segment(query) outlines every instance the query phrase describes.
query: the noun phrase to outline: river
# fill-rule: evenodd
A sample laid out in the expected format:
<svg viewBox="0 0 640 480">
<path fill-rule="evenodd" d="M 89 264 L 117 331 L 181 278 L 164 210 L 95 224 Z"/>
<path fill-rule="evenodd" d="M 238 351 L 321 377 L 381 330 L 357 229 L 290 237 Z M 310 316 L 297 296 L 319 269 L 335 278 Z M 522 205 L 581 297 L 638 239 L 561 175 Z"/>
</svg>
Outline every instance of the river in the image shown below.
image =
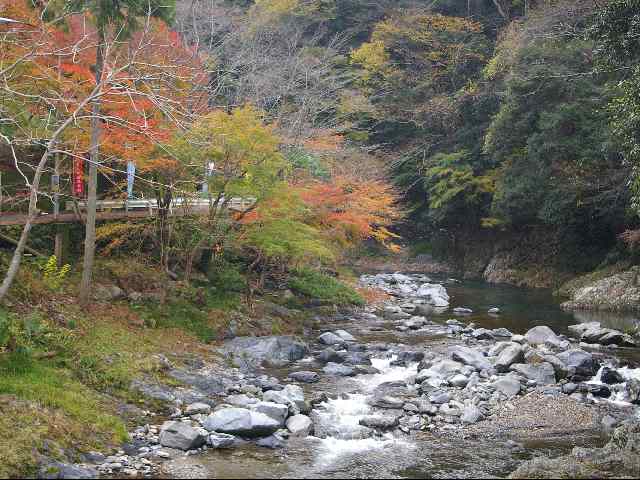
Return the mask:
<svg viewBox="0 0 640 480">
<path fill-rule="evenodd" d="M 325 393 L 329 398 L 315 406 L 311 416 L 315 424 L 316 436 L 290 439 L 283 448 L 270 450 L 247 443 L 239 448 L 209 451 L 204 454 L 174 459 L 165 471 L 169 476 L 197 478 L 364 478 L 482 478 L 506 476 L 524 460 L 540 454 L 556 456 L 571 450 L 575 446 L 601 446 L 604 441 L 597 428 L 562 431 L 552 436 L 519 436 L 515 448 L 510 436 L 482 435 L 482 427 L 468 430 L 456 423 L 440 425 L 436 428 L 397 430 L 372 435 L 364 433 L 359 420 L 375 413 L 370 400 L 381 385 L 401 385 L 412 395 L 417 395 L 412 380 L 417 373 L 417 362 L 394 363 L 398 353 L 407 350 L 442 352 L 457 342 L 442 328 L 448 319 L 456 318 L 467 324 L 471 322 L 489 329 L 504 327 L 516 334 L 523 334 L 535 325 L 547 325 L 560 334 L 566 334 L 568 325 L 589 321 L 599 321 L 604 325 L 623 330 L 630 330 L 637 321 L 631 316 L 602 313 L 564 313 L 550 291 L 523 289 L 471 281 L 454 281 L 442 278 L 432 280 L 444 284 L 450 297 L 451 308 L 434 311 L 430 319 L 436 322 L 418 330 L 399 331 L 388 319 L 370 314 L 339 317 L 319 327 L 329 330 L 343 329 L 355 336 L 359 345 L 371 355 L 371 363 L 377 372 L 345 377 L 325 375 L 316 357 L 324 347 L 314 344 L 311 355 L 285 368 L 271 369 L 267 371 L 286 384 L 289 372 L 302 370 L 320 372 L 320 382 L 302 385 L 307 399 Z M 467 315 L 452 315 L 453 307 L 467 307 L 475 312 Z M 632 362 L 639 358 L 635 349 L 618 356 Z M 491 307 L 499 307 L 500 314 L 486 313 Z"/>
</svg>

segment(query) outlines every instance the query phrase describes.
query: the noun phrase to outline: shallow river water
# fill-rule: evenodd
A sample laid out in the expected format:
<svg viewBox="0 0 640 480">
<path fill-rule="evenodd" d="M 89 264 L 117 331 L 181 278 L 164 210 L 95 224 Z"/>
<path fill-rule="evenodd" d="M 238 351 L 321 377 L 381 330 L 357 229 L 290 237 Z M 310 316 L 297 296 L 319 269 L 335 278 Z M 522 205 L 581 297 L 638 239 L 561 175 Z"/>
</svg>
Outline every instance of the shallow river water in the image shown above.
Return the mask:
<svg viewBox="0 0 640 480">
<path fill-rule="evenodd" d="M 372 478 L 482 478 L 506 476 L 524 460 L 540 454 L 557 455 L 569 451 L 575 446 L 600 446 L 604 440 L 596 435 L 524 441 L 524 449 L 515 450 L 507 447 L 504 443 L 478 435 L 467 437 L 453 425 L 451 434 L 433 433 L 428 431 L 405 434 L 399 431 L 370 438 L 361 438 L 359 420 L 372 412 L 367 400 L 374 388 L 385 382 L 404 381 L 417 373 L 417 364 L 391 366 L 393 358 L 381 350 L 379 355 L 373 355 L 372 364 L 381 373 L 346 377 L 323 376 L 321 368 L 313 364 L 311 356 L 285 368 L 267 372 L 285 381 L 289 371 L 312 370 L 322 373 L 320 382 L 303 386 L 308 399 L 322 392 L 339 397 L 316 406 L 314 420 L 316 427 L 328 433 L 326 438 L 291 439 L 284 449 L 268 450 L 251 444 L 230 450 L 216 450 L 174 462 L 172 469 L 173 475 L 194 478 Z M 567 333 L 566 327 L 571 324 L 596 320 L 614 328 L 627 330 L 635 324 L 634 317 L 601 313 L 564 313 L 549 291 L 529 290 L 469 281 L 455 283 L 440 279 L 451 297 L 451 309 L 434 313 L 431 319 L 442 323 L 453 317 L 488 328 L 504 327 L 515 333 L 523 333 L 535 325 L 547 325 L 558 333 Z M 346 319 L 326 325 L 327 330 L 344 329 L 375 350 L 375 344 L 393 345 L 401 349 L 403 345 L 429 350 L 444 349 L 452 341 L 436 330 L 402 332 L 395 330 L 384 318 L 372 319 Z M 467 316 L 453 315 L 453 307 L 467 307 L 476 312 Z M 499 316 L 485 313 L 492 307 L 500 307 Z M 634 352 L 629 359 L 638 356 Z"/>
</svg>

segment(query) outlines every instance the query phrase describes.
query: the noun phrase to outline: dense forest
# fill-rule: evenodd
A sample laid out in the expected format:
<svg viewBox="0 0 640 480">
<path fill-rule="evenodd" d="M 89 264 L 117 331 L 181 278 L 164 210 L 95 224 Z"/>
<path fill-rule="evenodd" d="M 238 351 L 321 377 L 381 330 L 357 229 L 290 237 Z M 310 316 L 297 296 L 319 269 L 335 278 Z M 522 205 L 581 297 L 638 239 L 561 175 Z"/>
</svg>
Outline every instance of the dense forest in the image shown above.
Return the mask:
<svg viewBox="0 0 640 480">
<path fill-rule="evenodd" d="M 69 465 L 100 464 L 99 474 L 181 476 L 158 469 L 162 429 L 150 423 L 181 418 L 188 404 L 200 405 L 182 423 L 212 412 L 212 395 L 269 397 L 288 388 L 236 361 L 231 371 L 232 353 L 214 350 L 222 345 L 268 356 L 287 350 L 268 367 L 280 367 L 300 352 L 318 357 L 328 375 L 379 375 L 380 360 L 343 328 L 329 332 L 328 319 L 394 320 L 394 334 L 428 328 L 439 306 L 457 316 L 474 313 L 445 290 L 468 280 L 545 289 L 525 291 L 533 303 L 548 294 L 557 325 L 568 335 L 559 298 L 571 297 L 564 307 L 640 312 L 640 0 L 0 0 L 0 423 L 0 476 L 38 475 L 45 478 L 81 478 L 92 471 Z M 423 377 L 421 404 L 384 400 L 409 419 L 422 416 L 414 430 L 396 419 L 380 430 L 427 431 L 427 418 L 473 407 L 474 424 L 503 400 L 493 387 L 490 407 L 477 398 L 432 409 L 433 388 L 474 386 L 505 372 L 516 361 L 547 365 L 559 393 L 605 396 L 587 380 L 604 378 L 598 362 L 562 367 L 559 350 L 569 348 L 568 337 L 521 335 L 508 345 L 456 357 L 459 384 Z M 484 304 L 479 330 L 448 317 L 442 339 L 463 335 L 467 345 L 499 339 L 508 326 L 540 327 L 526 315 L 499 323 L 499 304 Z M 431 344 L 418 352 L 393 350 L 415 342 L 394 337 L 386 368 L 418 369 L 401 382 L 431 368 Z M 637 342 L 618 325 L 600 335 L 580 328 L 582 344 L 631 348 Z M 619 359 L 619 397 L 640 405 L 640 375 Z M 288 398 L 283 420 L 310 414 L 312 403 Z M 245 334 L 277 339 L 267 346 L 227 345 Z M 291 339 L 298 334 L 308 342 L 312 330 L 321 332 L 322 355 Z M 511 399 L 543 382 L 524 378 Z M 98 451 L 115 451 L 131 465 L 113 456 L 84 462 Z M 209 428 L 208 446 L 231 441 Z M 299 371 L 300 384 L 317 382 L 317 372 Z M 504 348 L 515 357 L 506 367 L 500 363 Z M 507 468 L 472 473 L 502 476 Z M 345 366 L 366 351 L 366 363 Z M 428 273 L 448 279 L 433 285 Z"/>
</svg>

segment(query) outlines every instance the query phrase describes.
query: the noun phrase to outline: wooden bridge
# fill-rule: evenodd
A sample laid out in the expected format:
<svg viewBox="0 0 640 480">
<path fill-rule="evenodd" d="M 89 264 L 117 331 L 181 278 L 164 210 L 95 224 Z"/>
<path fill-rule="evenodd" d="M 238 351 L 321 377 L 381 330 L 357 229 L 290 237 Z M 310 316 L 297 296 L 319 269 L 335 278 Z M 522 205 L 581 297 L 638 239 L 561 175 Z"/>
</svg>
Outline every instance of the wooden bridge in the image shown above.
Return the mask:
<svg viewBox="0 0 640 480">
<path fill-rule="evenodd" d="M 111 220 L 134 219 L 153 217 L 158 212 L 158 205 L 155 199 L 146 200 L 142 199 L 128 200 L 105 200 L 97 202 L 97 220 Z M 83 214 L 86 210 L 86 202 L 66 202 L 65 210 L 56 214 L 43 212 L 32 222 L 35 224 L 59 224 L 83 222 Z M 176 198 L 169 204 L 169 216 L 205 215 L 209 210 L 211 202 L 207 199 L 192 199 Z M 23 213 L 0 213 L 0 226 L 25 225 L 28 216 Z M 227 204 L 228 210 L 243 212 L 255 203 L 255 198 L 246 198 L 234 197 Z"/>
</svg>

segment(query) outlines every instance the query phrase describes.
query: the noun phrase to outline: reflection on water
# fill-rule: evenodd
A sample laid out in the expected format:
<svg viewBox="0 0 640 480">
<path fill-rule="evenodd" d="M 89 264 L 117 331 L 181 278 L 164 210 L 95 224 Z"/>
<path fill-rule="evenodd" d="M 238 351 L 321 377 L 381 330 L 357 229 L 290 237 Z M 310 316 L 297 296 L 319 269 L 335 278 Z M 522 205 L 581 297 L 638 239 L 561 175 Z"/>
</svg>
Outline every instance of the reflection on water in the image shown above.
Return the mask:
<svg viewBox="0 0 640 480">
<path fill-rule="evenodd" d="M 632 330 L 638 322 L 638 315 L 607 312 L 566 312 L 560 308 L 558 299 L 554 297 L 551 290 L 543 289 L 531 289 L 489 284 L 483 281 L 466 281 L 447 285 L 447 290 L 451 298 L 451 307 L 467 307 L 472 309 L 475 313 L 462 317 L 465 321 L 474 322 L 486 328 L 497 328 L 504 327 L 515 333 L 523 334 L 535 325 L 547 325 L 558 333 L 567 334 L 567 326 L 572 324 L 595 321 L 599 322 L 604 326 L 624 331 Z M 454 316 L 451 310 L 441 313 L 434 313 L 436 318 L 450 318 Z M 498 307 L 502 312 L 498 315 L 491 315 L 486 312 L 493 307 Z"/>
</svg>

